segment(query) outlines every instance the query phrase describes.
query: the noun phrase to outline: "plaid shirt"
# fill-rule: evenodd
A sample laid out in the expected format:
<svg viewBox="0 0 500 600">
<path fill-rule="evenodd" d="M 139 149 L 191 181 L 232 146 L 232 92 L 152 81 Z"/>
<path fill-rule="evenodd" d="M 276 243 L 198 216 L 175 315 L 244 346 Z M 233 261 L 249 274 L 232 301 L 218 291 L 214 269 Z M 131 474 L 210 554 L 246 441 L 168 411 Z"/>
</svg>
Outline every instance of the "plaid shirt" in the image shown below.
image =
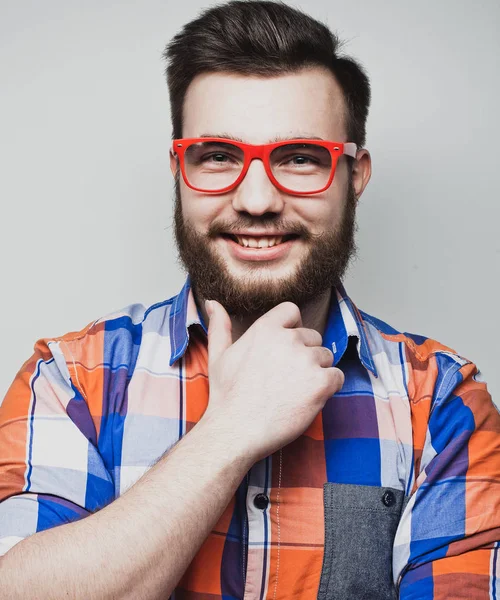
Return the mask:
<svg viewBox="0 0 500 600">
<path fill-rule="evenodd" d="M 474 364 L 433 340 L 397 331 L 357 309 L 341 287 L 333 295 L 323 343 L 334 351 L 335 363 L 345 372 L 345 387 L 330 399 L 306 432 L 294 442 L 254 465 L 177 586 L 175 599 L 316 599 L 321 584 L 326 599 L 327 578 L 336 572 L 335 558 L 325 544 L 328 528 L 325 517 L 327 490 L 347 489 L 354 493 L 380 489 L 382 501 L 392 505 L 397 493 L 404 497 L 390 544 L 393 580 L 401 599 L 498 598 L 500 520 L 500 417 Z M 110 502 L 132 485 L 152 464 L 200 420 L 208 403 L 207 343 L 205 326 L 196 307 L 188 280 L 180 294 L 146 309 L 138 304 L 94 322 L 80 332 L 37 342 L 34 355 L 23 365 L 0 407 L 0 554 L 36 532 L 86 516 Z M 350 535 L 359 551 L 368 534 Z M 368 564 L 361 565 L 357 576 L 361 583 Z M 363 511 L 356 520 L 363 525 Z"/>
</svg>

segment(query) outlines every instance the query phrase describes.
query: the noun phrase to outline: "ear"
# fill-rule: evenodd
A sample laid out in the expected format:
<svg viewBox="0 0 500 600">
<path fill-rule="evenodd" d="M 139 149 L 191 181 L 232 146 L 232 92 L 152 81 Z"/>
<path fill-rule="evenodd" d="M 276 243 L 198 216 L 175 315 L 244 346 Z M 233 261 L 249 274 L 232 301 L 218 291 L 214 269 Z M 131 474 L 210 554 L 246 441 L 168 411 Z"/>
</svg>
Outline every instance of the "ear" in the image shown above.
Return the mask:
<svg viewBox="0 0 500 600">
<path fill-rule="evenodd" d="M 369 151 L 365 149 L 361 149 L 357 151 L 356 159 L 353 166 L 352 175 L 352 180 L 357 200 L 361 196 L 371 177 L 372 170 L 371 157 Z"/>
<path fill-rule="evenodd" d="M 173 153 L 173 152 L 171 148 L 169 153 L 170 157 L 170 167 L 172 174 L 175 178 L 179 169 L 178 160 L 177 156 Z"/>
</svg>

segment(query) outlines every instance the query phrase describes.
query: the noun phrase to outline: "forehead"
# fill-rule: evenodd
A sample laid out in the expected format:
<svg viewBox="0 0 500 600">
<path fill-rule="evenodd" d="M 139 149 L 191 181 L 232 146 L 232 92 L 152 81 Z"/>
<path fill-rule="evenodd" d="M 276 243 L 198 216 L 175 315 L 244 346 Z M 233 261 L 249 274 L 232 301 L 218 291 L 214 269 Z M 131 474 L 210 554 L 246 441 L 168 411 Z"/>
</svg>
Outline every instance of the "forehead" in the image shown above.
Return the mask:
<svg viewBox="0 0 500 600">
<path fill-rule="evenodd" d="M 205 73 L 197 76 L 191 83 L 187 91 L 183 109 L 183 137 L 198 137 L 202 135 L 232 135 L 250 143 L 266 143 L 278 137 L 317 137 L 337 141 L 346 141 L 343 96 L 341 89 L 332 74 L 322 68 L 312 68 L 293 73 L 270 77 L 247 76 L 230 73 Z"/>
</svg>

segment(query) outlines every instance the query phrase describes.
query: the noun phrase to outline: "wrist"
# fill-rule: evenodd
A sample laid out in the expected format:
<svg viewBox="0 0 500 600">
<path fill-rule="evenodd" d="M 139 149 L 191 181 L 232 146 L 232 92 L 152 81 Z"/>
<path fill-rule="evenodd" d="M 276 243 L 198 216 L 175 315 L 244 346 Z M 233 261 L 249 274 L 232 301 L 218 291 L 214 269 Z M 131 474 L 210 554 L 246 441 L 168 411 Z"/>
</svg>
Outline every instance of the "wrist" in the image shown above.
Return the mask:
<svg viewBox="0 0 500 600">
<path fill-rule="evenodd" d="M 243 470 L 243 475 L 245 475 L 258 459 L 258 453 L 253 449 L 244 436 L 240 435 L 234 426 L 234 422 L 227 418 L 227 415 L 219 415 L 207 409 L 203 416 L 190 433 L 194 435 L 202 446 L 221 459 L 222 463 L 228 466 Z"/>
</svg>

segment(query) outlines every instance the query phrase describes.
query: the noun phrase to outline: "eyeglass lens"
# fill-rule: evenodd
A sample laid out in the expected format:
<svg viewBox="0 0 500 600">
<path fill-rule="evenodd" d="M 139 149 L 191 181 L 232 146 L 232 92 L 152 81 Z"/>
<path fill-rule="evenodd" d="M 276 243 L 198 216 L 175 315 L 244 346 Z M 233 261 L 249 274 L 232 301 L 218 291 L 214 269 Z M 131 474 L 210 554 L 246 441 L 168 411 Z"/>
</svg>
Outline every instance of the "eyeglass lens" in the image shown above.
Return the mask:
<svg viewBox="0 0 500 600">
<path fill-rule="evenodd" d="M 298 192 L 309 192 L 319 190 L 326 186 L 332 169 L 332 161 L 330 152 L 325 148 L 313 143 L 292 143 L 279 146 L 271 152 L 269 160 L 270 168 L 277 181 L 286 188 Z M 216 191 L 232 185 L 238 178 L 243 168 L 244 162 L 244 154 L 243 150 L 232 144 L 225 142 L 198 142 L 190 145 L 186 150 L 184 159 L 185 173 L 190 184 L 197 188 L 208 191 Z"/>
</svg>

